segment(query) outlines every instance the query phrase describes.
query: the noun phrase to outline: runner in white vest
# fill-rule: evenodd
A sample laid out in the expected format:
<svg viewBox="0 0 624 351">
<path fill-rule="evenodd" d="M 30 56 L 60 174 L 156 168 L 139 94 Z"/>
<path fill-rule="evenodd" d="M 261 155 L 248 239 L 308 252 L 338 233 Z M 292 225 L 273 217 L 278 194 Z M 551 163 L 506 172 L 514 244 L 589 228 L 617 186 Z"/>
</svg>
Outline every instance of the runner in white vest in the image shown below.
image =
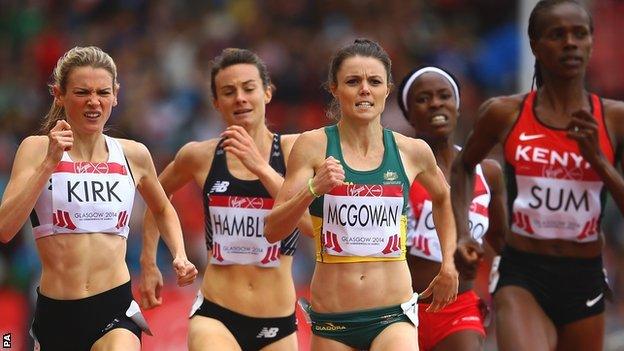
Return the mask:
<svg viewBox="0 0 624 351">
<path fill-rule="evenodd" d="M 141 331 L 150 333 L 131 292 L 130 277 L 125 260 L 128 226 L 136 187 L 157 219 L 158 226 L 167 237 L 179 286 L 191 284 L 197 274 L 195 267 L 187 260 L 182 241 L 182 233 L 176 213 L 158 182 L 150 154 L 143 144 L 129 140 L 116 139 L 103 135 L 103 129 L 117 101 L 119 87 L 115 65 L 110 56 L 96 47 L 74 47 L 58 60 L 53 76 L 54 103 L 42 126 L 42 135 L 28 137 L 21 144 L 16 154 L 11 176 L 0 206 L 0 240 L 7 243 L 22 226 L 30 214 L 37 248 L 42 264 L 42 271 L 31 334 L 35 340 L 36 349 L 51 350 L 140 350 Z"/>
</svg>

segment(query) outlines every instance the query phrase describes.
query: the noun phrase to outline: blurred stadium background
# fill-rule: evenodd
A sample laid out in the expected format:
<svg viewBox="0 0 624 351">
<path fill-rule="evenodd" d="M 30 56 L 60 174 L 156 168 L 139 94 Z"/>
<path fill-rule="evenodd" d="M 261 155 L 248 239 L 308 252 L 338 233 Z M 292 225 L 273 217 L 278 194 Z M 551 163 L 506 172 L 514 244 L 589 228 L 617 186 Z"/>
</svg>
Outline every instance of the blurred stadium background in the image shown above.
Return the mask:
<svg viewBox="0 0 624 351">
<path fill-rule="evenodd" d="M 111 135 L 139 140 L 149 147 L 159 171 L 170 161 L 178 148 L 188 141 L 216 137 L 224 125 L 210 103 L 208 61 L 226 47 L 243 47 L 255 50 L 266 61 L 277 90 L 267 112 L 267 122 L 272 130 L 284 133 L 298 132 L 331 123 L 323 113 L 328 96 L 320 85 L 326 79 L 329 56 L 339 47 L 358 37 L 368 37 L 379 41 L 392 57 L 394 78 L 397 83 L 411 68 L 424 63 L 443 65 L 459 76 L 462 92 L 462 115 L 456 141 L 461 144 L 473 124 L 477 108 L 488 97 L 525 91 L 530 87 L 533 59 L 526 45 L 526 26 L 528 14 L 536 0 L 260 0 L 158 0 L 88 0 L 66 1 L 44 0 L 0 0 L 0 193 L 6 185 L 16 148 L 25 136 L 35 133 L 52 100 L 47 87 L 52 69 L 63 52 L 74 46 L 98 45 L 113 56 L 118 67 L 121 86 L 119 101 L 109 123 Z M 8 245 L 0 245 L 0 334 L 12 333 L 12 350 L 29 350 L 28 331 L 40 268 L 29 223 L 19 233 Z M 624 100 L 624 54 L 618 22 L 624 14 L 624 0 L 595 0 L 587 3 L 593 14 L 595 26 L 594 51 L 588 77 L 588 87 L 606 97 Z M 164 306 L 146 314 L 156 336 L 143 338 L 144 350 L 186 350 L 186 317 L 198 285 L 181 289 L 174 287 L 167 250 L 162 245 L 159 251 L 159 265 L 165 275 Z M 624 244 L 622 215 L 611 205 L 603 223 L 607 242 L 605 260 L 615 297 L 607 306 L 607 350 L 624 350 Z M 199 189 L 189 186 L 175 195 L 174 200 L 184 227 L 187 250 L 192 261 L 201 268 L 206 262 L 203 225 Z M 314 263 L 311 242 L 304 238 L 297 253 L 293 273 L 301 295 L 306 295 Z M 127 262 L 134 275 L 134 287 L 138 282 L 142 204 L 137 200 L 128 245 Z M 381 122 L 388 127 L 407 134 L 413 133 L 403 119 L 392 94 Z M 308 350 L 309 327 L 300 319 L 300 350 Z M 484 266 L 478 290 L 484 298 L 487 270 Z M 494 331 L 490 329 L 486 350 L 495 350 Z"/>
</svg>

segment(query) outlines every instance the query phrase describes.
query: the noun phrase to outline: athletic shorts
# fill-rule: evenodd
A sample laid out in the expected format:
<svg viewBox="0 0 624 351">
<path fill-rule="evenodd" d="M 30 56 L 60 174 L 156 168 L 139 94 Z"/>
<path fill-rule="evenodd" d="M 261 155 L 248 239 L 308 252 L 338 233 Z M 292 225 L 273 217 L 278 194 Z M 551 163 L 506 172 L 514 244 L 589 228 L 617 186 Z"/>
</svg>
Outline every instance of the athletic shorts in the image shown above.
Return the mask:
<svg viewBox="0 0 624 351">
<path fill-rule="evenodd" d="M 199 292 L 197 298 L 190 314 L 190 318 L 197 315 L 215 319 L 223 323 L 228 330 L 232 333 L 242 350 L 259 350 L 264 347 L 288 336 L 296 332 L 297 328 L 297 323 L 295 313 L 285 317 L 269 318 L 259 318 L 246 316 L 230 310 L 205 299 Z"/>
<path fill-rule="evenodd" d="M 320 313 L 314 312 L 308 304 L 303 307 L 311 319 L 312 331 L 314 335 L 338 341 L 344 344 L 357 349 L 368 349 L 376 337 L 387 327 L 392 324 L 400 322 L 407 322 L 417 326 L 418 324 L 418 312 L 417 295 L 415 292 L 411 299 L 405 303 L 388 307 L 338 313 Z"/>
<path fill-rule="evenodd" d="M 127 329 L 137 336 L 140 341 L 142 330 L 149 331 L 141 313 L 138 304 L 133 300 L 130 280 L 128 282 L 105 292 L 86 298 L 75 300 L 57 300 L 45 296 L 37 290 L 37 299 L 35 312 L 31 330 L 31 334 L 35 340 L 35 345 L 43 351 L 89 351 L 95 342 L 111 330 L 118 328 Z"/>
<path fill-rule="evenodd" d="M 458 295 L 456 301 L 446 306 L 440 312 L 427 312 L 426 310 L 431 304 L 420 303 L 418 308 L 419 324 L 418 328 L 419 350 L 424 351 L 433 350 L 442 340 L 451 335 L 458 332 L 468 330 L 473 331 L 481 335 L 485 338 L 485 329 L 484 325 L 485 313 L 484 303 L 477 295 L 474 291 L 470 290 Z"/>
<path fill-rule="evenodd" d="M 605 309 L 604 300 L 608 290 L 601 257 L 589 258 L 580 258 L 558 257 L 542 255 L 520 251 L 508 246 L 502 252 L 499 267 L 499 279 L 494 293 L 504 286 L 519 286 L 529 291 L 534 297 L 543 310 L 556 326 L 560 326 L 603 313 Z"/>
</svg>

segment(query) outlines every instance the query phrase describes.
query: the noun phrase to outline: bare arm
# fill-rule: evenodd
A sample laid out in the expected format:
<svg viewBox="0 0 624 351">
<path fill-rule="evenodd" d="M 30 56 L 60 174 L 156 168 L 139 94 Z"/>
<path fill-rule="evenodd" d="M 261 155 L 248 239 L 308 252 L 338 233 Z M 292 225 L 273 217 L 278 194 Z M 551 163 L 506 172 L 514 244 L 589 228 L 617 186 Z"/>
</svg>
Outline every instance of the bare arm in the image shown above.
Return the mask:
<svg viewBox="0 0 624 351">
<path fill-rule="evenodd" d="M 198 143 L 193 142 L 186 145 L 178 152 L 174 160 L 163 170 L 158 179 L 166 197 L 171 197 L 173 193 L 193 179 L 193 173 L 202 166 L 197 162 L 201 155 L 197 153 L 202 146 Z M 156 261 L 157 248 L 158 240 L 160 236 L 159 227 L 151 210 L 146 210 L 144 217 L 143 230 L 143 245 L 141 255 L 141 264 L 145 266 L 150 265 L 155 265 Z M 176 242 L 170 243 L 170 236 L 163 232 L 163 239 L 167 245 L 171 250 L 176 250 L 180 245 L 184 246 L 182 242 Z M 216 145 L 216 141 L 212 141 L 212 151 Z M 203 161 L 210 165 L 210 159 Z"/>
<path fill-rule="evenodd" d="M 587 111 L 580 111 L 574 112 L 569 128 L 568 137 L 577 141 L 580 150 L 585 160 L 589 162 L 593 168 L 599 175 L 612 196 L 621 213 L 624 213 L 624 180 L 618 171 L 606 158 L 599 145 L 598 138 L 598 126 L 593 116 Z M 614 146 L 617 158 L 618 153 L 624 146 L 624 103 L 620 101 L 610 100 L 605 100 L 604 107 L 605 118 L 610 135 L 614 142 Z M 624 162 L 624 153 L 620 153 L 621 159 L 615 161 Z M 578 131 L 573 130 L 574 127 L 578 127 Z"/>
<path fill-rule="evenodd" d="M 307 185 L 308 180 L 312 177 L 312 186 L 316 194 L 324 194 L 344 181 L 344 172 L 338 162 L 331 157 L 323 162 L 326 141 L 323 130 L 319 129 L 302 134 L 295 143 L 289 157 L 288 164 L 288 171 L 283 185 L 278 194 L 274 207 L 266 218 L 265 225 L 265 235 L 268 241 L 274 242 L 282 239 L 292 231 L 306 213 L 314 198 Z M 310 233 L 305 233 L 310 236 Z"/>
<path fill-rule="evenodd" d="M 243 127 L 234 125 L 227 128 L 220 136 L 227 138 L 223 143 L 224 150 L 231 153 L 237 157 L 249 171 L 256 175 L 272 197 L 276 197 L 284 181 L 283 176 L 278 173 L 271 167 L 266 158 L 262 156 L 252 138 Z M 282 150 L 284 159 L 287 163 L 292 148 L 295 141 L 299 135 L 286 135 L 282 136 Z M 309 235 L 312 231 L 311 220 L 307 212 L 301 216 L 297 226 L 303 233 Z M 274 151 L 270 149 L 270 154 Z"/>
<path fill-rule="evenodd" d="M 456 242 L 456 227 L 454 222 L 450 200 L 449 187 L 442 172 L 436 163 L 433 153 L 428 145 L 423 141 L 405 137 L 395 133 L 395 137 L 403 158 L 407 174 L 410 178 L 415 174 L 415 180 L 423 186 L 430 196 L 432 204 L 432 212 L 437 234 L 439 238 L 442 255 L 442 262 L 440 271 L 421 295 L 423 299 L 433 294 L 433 300 L 427 311 L 434 312 L 438 311 L 449 303 L 455 301 L 458 289 L 458 275 L 453 258 Z"/>
<path fill-rule="evenodd" d="M 500 97 L 491 99 L 485 102 L 480 108 L 477 122 L 465 145 L 453 162 L 451 174 L 452 202 L 455 219 L 458 224 L 458 247 L 456 255 L 456 261 L 461 274 L 467 279 L 473 279 L 479 261 L 483 255 L 483 248 L 471 237 L 468 226 L 468 213 L 473 194 L 475 166 L 482 161 L 496 144 L 504 142 L 505 138 L 517 117 L 522 100 L 522 96 L 513 96 L 511 97 Z"/>
<path fill-rule="evenodd" d="M 468 229 L 468 212 L 473 193 L 475 168 L 488 154 L 495 145 L 503 142 L 513 123 L 519 111 L 519 106 L 522 100 L 520 96 L 494 98 L 487 101 L 480 107 L 478 119 L 476 124 L 468 138 L 466 144 L 453 162 L 451 175 L 452 201 L 453 211 L 458 228 L 458 240 L 470 236 Z"/>
<path fill-rule="evenodd" d="M 64 148 L 68 150 L 73 146 L 73 136 L 68 123 L 64 120 L 57 122 L 56 126 L 51 130 L 47 137 L 43 136 L 32 136 L 25 139 L 17 150 L 10 179 L 4 192 L 0 208 L 0 241 L 6 243 L 12 239 L 27 219 L 43 189 L 47 185 L 53 171 L 62 157 Z M 47 149 L 46 154 L 42 153 Z"/>
<path fill-rule="evenodd" d="M 178 277 L 178 285 L 183 286 L 192 283 L 197 274 L 197 270 L 187 259 L 183 239 L 181 227 L 177 214 L 174 208 L 158 180 L 153 162 L 148 150 L 143 144 L 131 141 L 124 141 L 124 150 L 129 160 L 133 166 L 135 176 L 137 179 L 137 188 L 151 213 L 158 229 L 161 233 L 174 259 L 174 268 Z"/>
<path fill-rule="evenodd" d="M 488 209 L 489 224 L 487 232 L 485 234 L 485 239 L 497 254 L 500 254 L 505 243 L 505 236 L 508 226 L 508 219 L 506 203 L 506 193 L 503 175 L 500 165 L 495 160 L 489 159 L 485 159 L 481 164 L 487 183 L 490 189 L 490 193 L 491 197 Z"/>
<path fill-rule="evenodd" d="M 274 170 L 269 164 L 267 160 L 259 151 L 254 141 L 244 128 L 236 125 L 231 125 L 220 136 L 226 138 L 222 144 L 225 151 L 232 154 L 238 158 L 249 171 L 256 175 L 272 197 L 275 198 L 283 182 L 283 177 Z M 286 153 L 283 158 L 287 159 Z"/>
</svg>

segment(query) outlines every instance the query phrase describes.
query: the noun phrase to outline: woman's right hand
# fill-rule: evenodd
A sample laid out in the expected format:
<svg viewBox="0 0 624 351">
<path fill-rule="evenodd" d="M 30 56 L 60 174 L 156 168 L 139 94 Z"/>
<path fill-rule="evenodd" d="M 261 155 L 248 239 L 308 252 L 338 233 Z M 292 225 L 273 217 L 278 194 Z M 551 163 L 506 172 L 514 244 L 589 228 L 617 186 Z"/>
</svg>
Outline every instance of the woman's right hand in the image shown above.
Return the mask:
<svg viewBox="0 0 624 351">
<path fill-rule="evenodd" d="M 48 138 L 49 142 L 47 152 L 47 159 L 56 164 L 61 160 L 64 151 L 70 151 L 73 145 L 73 133 L 69 124 L 64 120 L 58 120 L 55 125 L 48 134 Z"/>
<path fill-rule="evenodd" d="M 317 168 L 316 173 L 312 180 L 312 187 L 315 193 L 319 195 L 325 194 L 332 190 L 335 187 L 344 184 L 345 175 L 344 170 L 339 160 L 338 160 L 330 156 L 324 160 L 320 167 Z"/>
<path fill-rule="evenodd" d="M 141 298 L 141 308 L 146 309 L 150 309 L 162 305 L 162 299 L 161 292 L 163 285 L 163 277 L 155 262 L 154 264 L 141 265 L 140 279 L 139 290 Z"/>
</svg>

